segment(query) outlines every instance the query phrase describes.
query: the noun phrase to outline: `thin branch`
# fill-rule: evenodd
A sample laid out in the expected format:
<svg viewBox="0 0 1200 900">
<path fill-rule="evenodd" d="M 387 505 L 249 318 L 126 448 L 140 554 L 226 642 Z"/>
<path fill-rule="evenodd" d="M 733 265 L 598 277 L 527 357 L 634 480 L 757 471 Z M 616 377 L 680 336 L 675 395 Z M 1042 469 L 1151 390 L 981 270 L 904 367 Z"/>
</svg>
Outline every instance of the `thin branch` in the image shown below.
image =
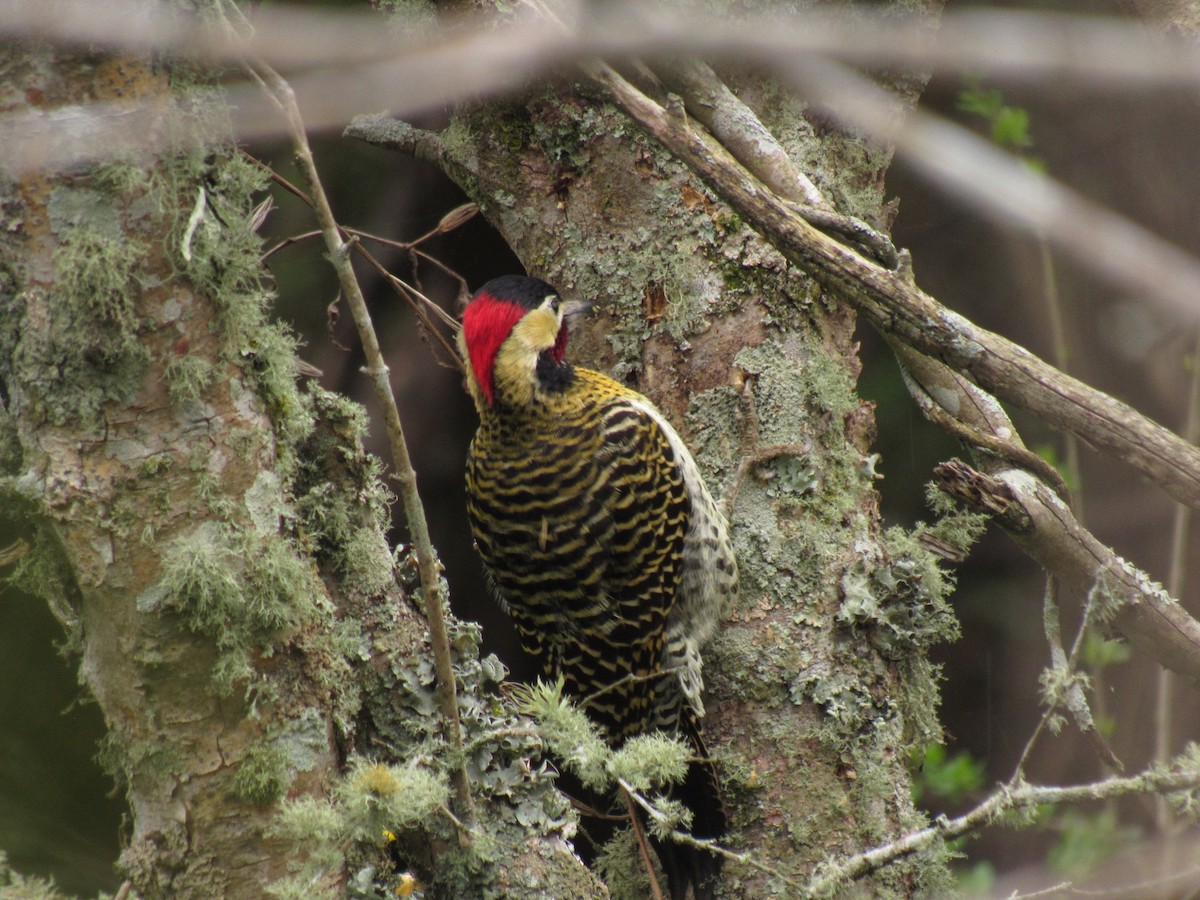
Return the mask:
<svg viewBox="0 0 1200 900">
<path fill-rule="evenodd" d="M 423 293 L 394 275 L 354 238 L 366 238 L 391 246 L 415 252 L 462 281 L 459 276 L 435 258 L 416 249 L 416 245 L 436 234 L 446 233 L 469 220 L 479 209 L 473 204 L 463 204 L 446 214 L 434 229 L 410 243 L 397 242 L 360 230 L 333 223 L 341 239 L 354 248 L 413 309 L 428 333 L 432 334 L 447 353 L 455 366 L 462 370 L 462 363 L 456 350 L 427 318 L 426 309 L 431 310 L 446 324 L 457 330 L 459 323 Z M 261 161 L 245 153 L 244 157 L 265 171 L 270 179 L 316 211 L 316 204 L 307 193 Z M 291 243 L 322 234 L 321 230 L 291 237 L 279 243 L 264 255 L 264 259 Z"/>
<path fill-rule="evenodd" d="M 1051 424 L 1076 433 L 1095 446 L 1132 465 L 1181 502 L 1200 506 L 1200 450 L 1117 400 L 1061 372 L 1009 340 L 981 328 L 936 302 L 899 271 L 892 271 L 875 264 L 809 225 L 782 199 L 764 187 L 712 139 L 650 100 L 609 66 L 595 62 L 586 70 L 620 107 L 694 172 L 794 263 L 850 300 L 876 328 L 970 375 L 982 387 L 1033 412 Z"/>
<path fill-rule="evenodd" d="M 1065 315 L 1053 252 L 1044 234 L 1038 233 L 1037 240 L 1042 271 L 1043 298 L 1049 315 L 1054 364 L 1065 373 L 1069 370 L 1070 354 L 1065 323 Z M 1075 433 L 1065 433 L 1066 477 L 1072 508 L 1077 519 L 1085 521 L 1079 441 Z"/>
<path fill-rule="evenodd" d="M 1077 522 L 1064 502 L 1026 472 L 1011 469 L 998 472 L 995 476 L 979 473 L 957 460 L 937 466 L 933 472 L 946 492 L 975 509 L 988 513 L 1030 557 L 1069 589 L 1086 596 L 1096 589 L 1102 605 L 1097 612 L 1099 619 L 1122 633 L 1134 646 L 1164 666 L 1194 679 L 1200 678 L 1200 623 L 1148 576 L 1117 556 Z"/>
<path fill-rule="evenodd" d="M 797 889 L 801 887 L 799 883 L 785 876 L 776 868 L 759 861 L 750 853 L 738 853 L 722 846 L 712 839 L 699 839 L 685 832 L 673 828 L 669 828 L 669 840 L 708 852 L 736 863 L 747 866 L 768 874 Z M 654 821 L 665 827 L 669 827 L 669 821 L 667 817 L 623 778 L 616 778 L 618 785 L 624 793 Z"/>
<path fill-rule="evenodd" d="M 841 885 L 865 875 L 910 854 L 928 849 L 940 843 L 974 832 L 1008 812 L 1032 808 L 1042 804 L 1073 803 L 1104 800 L 1132 794 L 1156 794 L 1179 790 L 1194 789 L 1200 785 L 1200 774 L 1196 773 L 1194 760 L 1181 759 L 1174 769 L 1157 767 L 1130 777 L 1113 777 L 1095 783 L 1066 787 L 1034 786 L 1018 780 L 1002 786 L 984 801 L 963 815 L 953 818 L 941 817 L 932 825 L 870 850 L 830 864 L 826 871 L 808 884 L 806 893 L 825 896 Z"/>
<path fill-rule="evenodd" d="M 1182 597 L 1186 572 L 1192 512 L 1190 507 L 1176 503 L 1172 522 L 1171 555 L 1166 587 L 1172 597 Z M 1164 762 L 1171 755 L 1171 735 L 1173 683 L 1173 673 L 1163 668 L 1159 673 L 1156 689 L 1155 733 L 1155 761 Z M 1189 394 L 1182 435 L 1185 440 L 1194 443 L 1200 438 L 1200 332 L 1196 333 L 1190 356 L 1184 358 L 1191 371 Z M 1170 827 L 1172 817 L 1170 809 L 1160 800 L 1156 805 L 1156 823 L 1163 833 Z"/>
<path fill-rule="evenodd" d="M 1053 575 L 1048 575 L 1043 607 L 1043 622 L 1051 657 L 1051 666 L 1043 675 L 1043 694 L 1046 704 L 1046 716 L 1055 716 L 1060 708 L 1070 713 L 1079 729 L 1105 764 L 1116 771 L 1123 771 L 1124 767 L 1096 726 L 1084 689 L 1088 682 L 1087 677 L 1079 671 L 1078 658 L 1085 638 L 1093 624 L 1093 617 L 1096 607 L 1096 590 L 1089 592 L 1083 607 L 1083 615 L 1069 654 L 1062 645 L 1059 606 L 1057 601 L 1058 583 Z M 1023 765 L 1029 748 L 1020 760 L 1018 772 Z"/>
<path fill-rule="evenodd" d="M 648 843 L 641 822 L 637 816 L 633 800 L 629 791 L 622 787 L 621 791 L 627 807 L 630 826 L 638 846 L 644 867 L 647 874 L 653 900 L 665 900 L 657 878 L 651 858 Z"/>
<path fill-rule="evenodd" d="M 308 141 L 304 123 L 290 85 L 273 69 L 264 63 L 252 64 L 251 71 L 261 79 L 285 117 L 298 162 L 308 181 L 312 203 L 333 265 L 355 322 L 368 364 L 366 368 L 384 416 L 389 443 L 416 557 L 438 684 L 439 707 L 452 753 L 450 767 L 458 813 L 468 824 L 473 818 L 473 802 L 465 762 L 461 724 L 459 718 L 452 655 L 445 622 L 445 599 L 442 594 L 438 560 L 430 539 L 423 504 L 417 489 L 416 478 L 382 352 L 364 298 L 349 260 L 348 249 L 324 192 Z M 469 841 L 467 830 L 459 830 L 460 842 Z"/>
</svg>

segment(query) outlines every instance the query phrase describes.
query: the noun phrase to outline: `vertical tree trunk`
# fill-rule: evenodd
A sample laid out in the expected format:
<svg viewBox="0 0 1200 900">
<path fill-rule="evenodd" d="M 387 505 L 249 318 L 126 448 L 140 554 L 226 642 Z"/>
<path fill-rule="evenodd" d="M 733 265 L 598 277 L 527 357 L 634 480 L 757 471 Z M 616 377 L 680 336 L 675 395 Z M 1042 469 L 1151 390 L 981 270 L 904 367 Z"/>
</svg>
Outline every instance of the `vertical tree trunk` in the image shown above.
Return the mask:
<svg viewBox="0 0 1200 900">
<path fill-rule="evenodd" d="M 935 669 L 924 654 L 930 644 L 956 634 L 936 562 L 906 533 L 882 529 L 874 487 L 873 412 L 853 392 L 858 371 L 852 311 L 791 266 L 682 167 L 586 85 L 558 83 L 511 104 L 493 103 L 460 110 L 446 130 L 432 135 L 386 119 L 361 120 L 350 133 L 437 162 L 475 200 L 531 272 L 596 305 L 572 356 L 574 361 L 610 372 L 652 398 L 686 437 L 714 488 L 737 494 L 731 517 L 742 576 L 742 597 L 705 655 L 709 743 L 720 759 L 735 814 L 734 848 L 749 851 L 773 873 L 734 864 L 726 868 L 727 883 L 737 896 L 758 897 L 808 875 L 832 856 L 859 851 L 921 820 L 911 803 L 906 748 L 937 736 Z M 833 129 L 766 81 L 740 76 L 734 86 L 838 210 L 887 229 L 892 213 L 882 187 L 890 152 Z M 941 885 L 947 871 L 936 857 L 896 866 L 877 876 L 877 888 L 906 892 Z M 898 112 L 916 97 L 914 81 L 896 85 Z"/>
<path fill-rule="evenodd" d="M 51 604 L 80 659 L 81 679 L 99 703 L 109 730 L 103 753 L 130 804 L 132 832 L 118 865 L 141 897 L 185 897 L 342 896 L 347 879 L 399 878 L 384 848 L 384 829 L 401 831 L 396 847 L 433 893 L 591 899 L 605 892 L 563 839 L 571 824 L 539 757 L 539 743 L 510 721 L 493 695 L 502 666 L 478 657 L 475 629 L 451 623 L 461 710 L 477 792 L 475 826 L 460 832 L 437 803 L 437 787 L 452 764 L 436 709 L 426 626 L 396 571 L 385 539 L 389 498 L 376 463 L 362 451 L 363 413 L 357 406 L 308 384 L 298 389 L 294 339 L 269 319 L 252 202 L 263 176 L 228 144 L 201 144 L 223 111 L 212 97 L 142 61 L 70 54 L 26 45 L 9 65 L 26 103 L 43 107 L 48 118 L 70 116 L 70 105 L 110 101 L 152 130 L 181 137 L 180 146 L 153 158 L 134 141 L 127 152 L 103 147 L 102 162 L 65 171 L 31 172 L 0 184 L 6 226 L 0 235 L 0 511 L 29 528 L 31 551 L 17 564 L 16 581 Z M 356 778 L 336 779 L 349 756 L 357 757 Z M 425 796 L 405 795 L 412 771 Z"/>
<path fill-rule="evenodd" d="M 0 490 L 5 511 L 22 513 L 32 531 L 32 552 L 21 562 L 17 579 L 49 600 L 80 657 L 81 679 L 98 701 L 110 730 L 103 756 L 126 790 L 133 826 L 119 865 L 144 897 L 262 897 L 266 883 L 284 874 L 295 849 L 266 835 L 270 807 L 284 793 L 324 792 L 339 761 L 334 728 L 340 690 L 330 688 L 329 660 L 314 654 L 328 639 L 328 599 L 315 567 L 296 542 L 296 513 L 284 501 L 284 488 L 298 467 L 295 441 L 311 424 L 307 402 L 296 390 L 291 338 L 264 320 L 266 294 L 258 283 L 258 249 L 249 222 L 251 191 L 261 177 L 225 148 L 194 148 L 157 161 L 129 157 L 53 174 L 31 172 L 3 185 L 5 217 L 0 326 L 4 460 Z M 160 108 L 160 124 L 213 112 L 201 100 L 171 97 L 167 74 L 137 60 L 60 53 L 27 45 L 11 65 L 28 103 L 52 115 L 78 103 L 100 100 Z"/>
</svg>

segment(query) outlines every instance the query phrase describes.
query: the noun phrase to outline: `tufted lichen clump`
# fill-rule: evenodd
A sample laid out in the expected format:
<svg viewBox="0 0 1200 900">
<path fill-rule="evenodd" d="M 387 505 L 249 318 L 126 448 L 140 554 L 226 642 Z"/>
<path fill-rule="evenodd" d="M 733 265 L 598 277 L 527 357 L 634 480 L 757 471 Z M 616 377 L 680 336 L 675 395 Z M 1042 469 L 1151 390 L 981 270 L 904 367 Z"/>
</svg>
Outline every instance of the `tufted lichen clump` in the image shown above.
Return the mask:
<svg viewBox="0 0 1200 900">
<path fill-rule="evenodd" d="M 30 412 L 60 426 L 72 422 L 97 423 L 105 402 L 129 403 L 142 385 L 150 357 L 138 338 L 142 324 L 132 302 L 142 291 L 136 276 L 144 253 L 120 235 L 118 211 L 88 204 L 70 219 L 74 226 L 61 236 L 52 261 L 54 276 L 48 287 L 28 286 L 14 299 L 14 307 L 6 314 L 42 319 L 44 326 L 38 329 L 15 329 L 12 362 L 29 380 Z M 72 189 L 59 186 L 54 193 L 55 199 Z M 51 222 L 57 221 L 51 199 Z"/>
<path fill-rule="evenodd" d="M 138 611 L 174 610 L 182 615 L 186 628 L 213 638 L 219 654 L 212 676 L 214 687 L 221 696 L 231 693 L 236 683 L 254 680 L 251 655 L 255 650 L 269 654 L 284 632 L 307 623 L 317 613 L 316 599 L 325 595 L 314 571 L 295 552 L 286 539 L 277 534 L 260 534 L 231 525 L 207 522 L 170 542 L 163 556 L 161 583 L 138 598 Z"/>
<path fill-rule="evenodd" d="M 292 489 L 294 505 L 303 534 L 321 565 L 331 565 L 343 589 L 365 597 L 381 593 L 394 584 L 393 560 L 383 537 L 390 523 L 390 506 L 394 498 L 383 482 L 381 461 L 362 450 L 362 439 L 366 431 L 366 414 L 362 407 L 342 396 L 314 387 L 306 395 L 321 426 L 308 433 L 298 446 L 295 479 Z M 343 472 L 345 477 L 330 477 L 330 472 Z"/>
<path fill-rule="evenodd" d="M 544 740 L 497 691 L 507 672 L 495 656 L 478 657 L 479 627 L 452 619 L 449 623 L 457 679 L 467 768 L 475 801 L 476 818 L 471 827 L 469 846 L 459 846 L 456 821 L 450 813 L 449 773 L 453 763 L 437 710 L 435 674 L 427 652 L 395 658 L 368 691 L 387 694 L 371 700 L 381 745 L 402 750 L 404 760 L 389 764 L 362 756 L 355 758 L 328 801 L 304 798 L 284 802 L 274 830 L 279 836 L 305 846 L 316 843 L 312 861 L 276 884 L 279 896 L 302 896 L 293 890 L 311 882 L 322 859 L 336 859 L 346 854 L 354 870 L 351 880 L 371 896 L 387 896 L 426 861 L 424 848 L 430 836 L 455 848 L 439 857 L 436 871 L 421 871 L 421 880 L 442 895 L 479 896 L 493 885 L 492 867 L 510 862 L 503 848 L 524 845 L 530 833 L 570 837 L 576 825 L 568 803 L 554 788 L 555 770 L 544 757 Z"/>
<path fill-rule="evenodd" d="M 234 781 L 234 791 L 238 797 L 252 804 L 262 807 L 268 807 L 284 796 L 290 783 L 286 755 L 277 747 L 265 741 L 251 746 L 246 755 L 238 763 Z"/>
</svg>

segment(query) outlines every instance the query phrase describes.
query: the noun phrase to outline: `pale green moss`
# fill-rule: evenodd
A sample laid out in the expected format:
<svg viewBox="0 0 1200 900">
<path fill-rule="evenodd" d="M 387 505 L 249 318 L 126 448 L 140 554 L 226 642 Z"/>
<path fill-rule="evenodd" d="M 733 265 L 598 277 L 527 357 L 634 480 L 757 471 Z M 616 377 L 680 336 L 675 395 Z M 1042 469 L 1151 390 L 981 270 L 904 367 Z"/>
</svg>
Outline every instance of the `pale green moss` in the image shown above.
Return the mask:
<svg viewBox="0 0 1200 900">
<path fill-rule="evenodd" d="M 290 783 L 286 765 L 286 756 L 277 748 L 266 741 L 253 745 L 247 754 L 238 762 L 234 783 L 234 791 L 239 798 L 257 806 L 268 807 L 284 796 Z"/>
<path fill-rule="evenodd" d="M 316 612 L 316 599 L 324 593 L 311 568 L 282 537 L 255 535 L 206 522 L 189 535 L 177 538 L 165 549 L 161 585 L 138 598 L 138 609 L 146 613 L 163 608 L 180 612 L 188 629 L 212 637 L 220 653 L 213 674 L 214 685 L 220 693 L 230 693 L 235 683 L 252 679 L 251 652 L 256 649 L 269 655 L 281 633 L 309 621 Z"/>
</svg>

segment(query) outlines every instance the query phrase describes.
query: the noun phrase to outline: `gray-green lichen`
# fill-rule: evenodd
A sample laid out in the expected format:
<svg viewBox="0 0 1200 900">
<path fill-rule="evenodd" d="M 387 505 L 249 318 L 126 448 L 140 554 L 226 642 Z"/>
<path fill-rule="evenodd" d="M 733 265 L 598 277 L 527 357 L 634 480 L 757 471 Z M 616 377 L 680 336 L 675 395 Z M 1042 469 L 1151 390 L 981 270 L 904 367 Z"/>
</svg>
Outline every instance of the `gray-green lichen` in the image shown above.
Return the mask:
<svg viewBox="0 0 1200 900">
<path fill-rule="evenodd" d="M 45 420 L 57 425 L 80 422 L 97 424 L 104 403 L 128 404 L 142 385 L 150 357 L 138 337 L 144 325 L 137 315 L 132 300 L 143 291 L 136 274 L 144 254 L 141 249 L 96 221 L 86 220 L 59 238 L 47 287 L 26 285 L 0 312 L 15 340 L 11 365 L 22 373 L 29 405 L 26 412 L 34 421 Z M 36 330 L 20 327 L 19 323 L 30 316 L 44 323 Z M 116 216 L 112 209 L 95 213 L 104 223 Z M 71 191 L 60 186 L 55 193 Z"/>
<path fill-rule="evenodd" d="M 229 694 L 236 683 L 253 680 L 252 652 L 270 653 L 284 634 L 310 621 L 317 612 L 317 601 L 325 595 L 316 575 L 282 536 L 257 534 L 232 525 L 204 522 L 187 534 L 175 538 L 164 550 L 161 583 L 138 598 L 138 610 L 144 613 L 168 610 L 180 613 L 187 628 L 213 639 L 219 654 L 213 673 L 213 684 L 220 694 Z"/>
<path fill-rule="evenodd" d="M 264 741 L 250 747 L 249 751 L 238 763 L 233 788 L 239 798 L 257 806 L 269 807 L 285 795 L 290 782 L 286 766 L 286 755 L 277 747 Z"/>
<path fill-rule="evenodd" d="M 402 751 L 401 760 L 387 763 L 366 757 L 356 757 L 328 801 L 306 798 L 285 802 L 276 832 L 299 845 L 316 844 L 313 862 L 277 885 L 277 893 L 286 896 L 325 860 L 349 856 L 369 889 L 384 892 L 394 889 L 410 867 L 425 860 L 424 845 L 430 837 L 457 846 L 456 823 L 448 816 L 450 768 L 457 763 L 445 741 L 436 699 L 436 679 L 428 652 L 392 659 L 390 667 L 365 687 L 382 744 Z M 543 740 L 495 691 L 507 672 L 495 657 L 478 657 L 479 627 L 453 620 L 449 624 L 455 660 L 467 768 L 477 808 L 469 847 L 459 847 L 440 856 L 435 870 L 420 873 L 430 889 L 448 896 L 540 896 L 534 885 L 507 893 L 496 887 L 496 867 L 511 864 L 511 848 L 525 845 L 530 834 L 570 836 L 576 827 L 568 803 L 553 787 L 555 772 L 544 757 Z M 386 693 L 395 715 L 385 715 L 390 705 L 375 694 Z"/>
</svg>

